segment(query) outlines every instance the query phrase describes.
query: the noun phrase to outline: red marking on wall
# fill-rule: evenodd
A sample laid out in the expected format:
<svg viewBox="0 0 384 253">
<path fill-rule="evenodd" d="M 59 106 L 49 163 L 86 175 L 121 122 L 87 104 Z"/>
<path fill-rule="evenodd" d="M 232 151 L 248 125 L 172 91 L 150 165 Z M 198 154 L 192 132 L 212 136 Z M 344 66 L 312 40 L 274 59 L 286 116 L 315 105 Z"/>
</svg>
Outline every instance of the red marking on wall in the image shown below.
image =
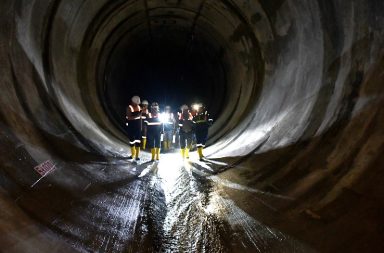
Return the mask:
<svg viewBox="0 0 384 253">
<path fill-rule="evenodd" d="M 35 167 L 34 166 L 34 170 L 42 176 L 45 176 L 51 172 L 56 168 L 55 165 L 56 164 L 53 164 L 51 160 L 48 160 L 40 164 Z"/>
</svg>

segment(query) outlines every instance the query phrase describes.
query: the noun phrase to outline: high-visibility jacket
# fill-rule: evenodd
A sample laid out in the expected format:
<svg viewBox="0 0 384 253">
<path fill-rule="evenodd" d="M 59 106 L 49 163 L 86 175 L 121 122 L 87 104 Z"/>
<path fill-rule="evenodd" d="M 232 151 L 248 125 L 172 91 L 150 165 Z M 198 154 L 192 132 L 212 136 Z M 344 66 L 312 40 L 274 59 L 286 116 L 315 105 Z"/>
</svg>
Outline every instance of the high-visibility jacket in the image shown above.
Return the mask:
<svg viewBox="0 0 384 253">
<path fill-rule="evenodd" d="M 208 122 L 208 112 L 206 111 L 199 113 L 194 116 L 193 119 L 194 123 L 199 124 L 204 124 Z"/>
<path fill-rule="evenodd" d="M 142 110 L 140 106 L 139 105 L 133 106 L 134 105 L 130 105 L 128 106 L 127 115 L 127 120 L 141 120 L 142 116 Z M 128 113 L 129 112 L 131 113 Z"/>
<path fill-rule="evenodd" d="M 148 116 L 149 118 L 149 113 L 150 115 L 148 108 L 146 108 L 144 109 L 143 107 L 142 111 L 141 116 L 144 121 Z"/>
<path fill-rule="evenodd" d="M 147 133 L 149 134 L 154 133 L 158 133 L 162 132 L 163 124 L 157 114 L 156 116 L 149 113 L 148 117 L 144 120 L 145 125 L 146 123 L 147 129 Z"/>
</svg>

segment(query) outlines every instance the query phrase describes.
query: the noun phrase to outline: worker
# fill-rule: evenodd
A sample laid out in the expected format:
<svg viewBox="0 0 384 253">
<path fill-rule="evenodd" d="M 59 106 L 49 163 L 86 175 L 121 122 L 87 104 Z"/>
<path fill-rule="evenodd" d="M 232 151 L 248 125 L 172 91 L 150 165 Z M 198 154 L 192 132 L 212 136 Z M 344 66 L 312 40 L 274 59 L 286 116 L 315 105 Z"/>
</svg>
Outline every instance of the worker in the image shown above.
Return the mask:
<svg viewBox="0 0 384 253">
<path fill-rule="evenodd" d="M 127 124 L 127 130 L 129 141 L 130 141 L 131 153 L 130 159 L 140 160 L 139 156 L 140 152 L 141 140 L 141 130 L 142 128 L 141 123 L 142 125 L 141 113 L 142 113 L 140 105 L 140 97 L 138 96 L 134 96 L 131 98 L 131 102 L 130 104 L 127 108 L 126 114 Z"/>
<path fill-rule="evenodd" d="M 183 159 L 185 158 L 189 159 L 189 150 L 191 146 L 192 137 L 193 129 L 193 122 L 192 120 L 193 118 L 191 114 L 187 105 L 182 105 L 180 109 L 181 109 L 181 113 L 179 113 L 179 134 L 181 153 Z"/>
<path fill-rule="evenodd" d="M 147 100 L 143 100 L 141 104 L 142 106 L 142 149 L 146 149 L 147 137 L 147 128 L 146 124 L 144 124 L 145 119 L 148 117 L 149 113 L 148 106 L 149 104 Z"/>
<path fill-rule="evenodd" d="M 208 136 L 208 129 L 212 122 L 212 119 L 209 119 L 209 115 L 202 104 L 198 103 L 193 106 L 196 111 L 195 115 L 193 117 L 193 121 L 195 125 L 196 146 L 200 161 L 204 160 L 203 150 L 205 146 Z"/>
<path fill-rule="evenodd" d="M 199 109 L 197 105 L 199 104 L 191 104 L 190 108 L 190 112 L 193 118 L 194 117 L 197 115 L 198 111 L 198 109 Z M 195 131 L 193 131 L 192 136 L 191 146 L 191 150 L 194 150 L 196 147 L 196 136 Z"/>
<path fill-rule="evenodd" d="M 170 106 L 166 106 L 164 111 L 162 115 L 163 124 L 164 128 L 164 137 L 163 142 L 164 150 L 170 150 L 172 145 L 173 140 L 173 136 L 175 133 L 175 123 L 176 123 L 174 115 L 171 111 L 171 107 Z"/>
<path fill-rule="evenodd" d="M 159 160 L 161 143 L 161 136 L 163 129 L 163 124 L 161 121 L 159 113 L 159 107 L 158 103 L 154 102 L 151 106 L 151 111 L 145 121 L 144 121 L 147 127 L 147 131 L 148 145 L 151 151 L 152 158 L 151 161 Z"/>
</svg>

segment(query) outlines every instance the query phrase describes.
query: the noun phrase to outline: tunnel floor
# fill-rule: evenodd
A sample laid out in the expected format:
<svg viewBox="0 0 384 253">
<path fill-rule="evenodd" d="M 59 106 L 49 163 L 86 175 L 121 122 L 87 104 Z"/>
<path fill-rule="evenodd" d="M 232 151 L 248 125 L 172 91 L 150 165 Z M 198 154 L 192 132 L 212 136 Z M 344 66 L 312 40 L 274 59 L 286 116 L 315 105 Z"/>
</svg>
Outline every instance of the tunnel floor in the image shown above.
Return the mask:
<svg viewBox="0 0 384 253">
<path fill-rule="evenodd" d="M 40 210 L 36 212 L 50 222 L 49 227 L 68 243 L 71 249 L 81 252 L 93 252 L 97 251 L 108 252 L 315 252 L 308 245 L 258 220 L 257 215 L 252 217 L 240 208 L 229 194 L 231 192 L 251 192 L 254 196 L 253 201 L 258 201 L 264 208 L 260 208 L 260 215 L 277 211 L 268 203 L 272 198 L 274 203 L 292 201 L 286 197 L 264 192 L 220 177 L 215 173 L 229 165 L 217 160 L 198 161 L 193 152 L 190 160 L 182 161 L 178 153 L 163 154 L 159 162 L 149 162 L 149 153 L 143 153 L 142 161 L 138 164 L 125 160 L 118 160 L 111 162 L 90 164 L 98 176 L 97 180 L 87 182 L 78 196 L 70 197 L 60 190 L 42 180 L 30 191 L 18 197 L 17 201 L 31 211 Z M 55 214 L 44 213 L 45 205 L 60 211 Z M 9 241 L 3 241 L 6 245 L 10 245 Z M 49 177 L 54 177 L 55 171 Z"/>
</svg>

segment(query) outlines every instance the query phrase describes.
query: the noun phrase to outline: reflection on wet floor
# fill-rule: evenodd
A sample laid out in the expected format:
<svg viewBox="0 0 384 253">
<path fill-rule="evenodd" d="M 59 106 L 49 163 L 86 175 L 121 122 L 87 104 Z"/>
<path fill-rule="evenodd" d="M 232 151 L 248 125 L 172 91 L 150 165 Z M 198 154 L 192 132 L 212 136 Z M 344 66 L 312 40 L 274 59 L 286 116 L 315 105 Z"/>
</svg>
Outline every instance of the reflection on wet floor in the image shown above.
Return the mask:
<svg viewBox="0 0 384 253">
<path fill-rule="evenodd" d="M 134 166 L 129 162 L 120 163 L 116 166 L 127 174 L 125 178 L 118 180 L 114 177 L 104 177 L 104 182 L 96 182 L 87 188 L 83 199 L 73 204 L 69 211 L 52 223 L 71 243 L 78 251 L 121 252 L 309 252 L 313 251 L 291 237 L 262 224 L 241 209 L 230 199 L 225 190 L 231 189 L 251 191 L 258 191 L 220 178 L 213 173 L 215 169 L 214 162 L 180 161 L 178 154 L 165 154 L 158 163 L 145 162 Z M 116 173 L 122 175 L 121 170 L 116 169 Z M 218 162 L 215 166 L 224 166 Z"/>
</svg>

